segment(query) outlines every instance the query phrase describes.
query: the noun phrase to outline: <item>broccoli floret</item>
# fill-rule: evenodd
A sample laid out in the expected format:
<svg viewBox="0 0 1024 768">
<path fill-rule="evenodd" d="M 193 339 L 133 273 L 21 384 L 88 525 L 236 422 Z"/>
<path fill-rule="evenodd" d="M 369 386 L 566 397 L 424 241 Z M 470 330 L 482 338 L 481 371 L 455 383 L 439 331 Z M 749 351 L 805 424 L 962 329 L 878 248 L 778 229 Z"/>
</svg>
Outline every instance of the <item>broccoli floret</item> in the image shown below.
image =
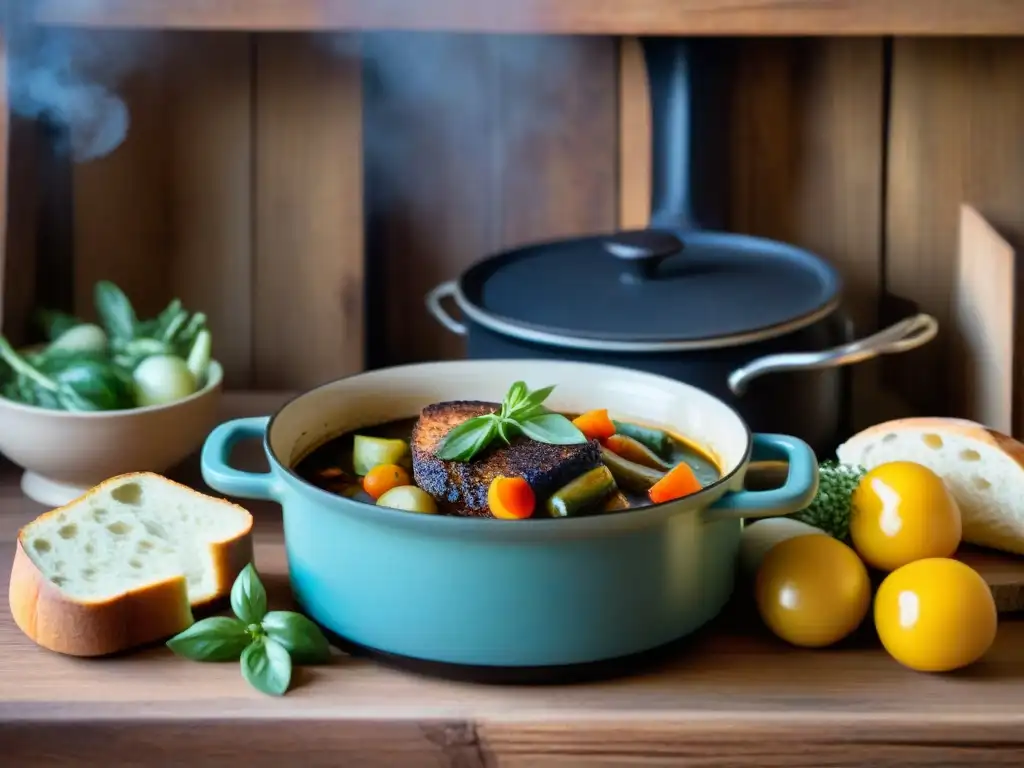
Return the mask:
<svg viewBox="0 0 1024 768">
<path fill-rule="evenodd" d="M 792 515 L 790 517 L 821 529 L 843 542 L 848 539 L 851 509 L 851 495 L 866 472 L 863 467 L 840 464 L 834 461 L 826 461 L 819 466 L 819 488 L 814 500 L 808 507 Z"/>
</svg>

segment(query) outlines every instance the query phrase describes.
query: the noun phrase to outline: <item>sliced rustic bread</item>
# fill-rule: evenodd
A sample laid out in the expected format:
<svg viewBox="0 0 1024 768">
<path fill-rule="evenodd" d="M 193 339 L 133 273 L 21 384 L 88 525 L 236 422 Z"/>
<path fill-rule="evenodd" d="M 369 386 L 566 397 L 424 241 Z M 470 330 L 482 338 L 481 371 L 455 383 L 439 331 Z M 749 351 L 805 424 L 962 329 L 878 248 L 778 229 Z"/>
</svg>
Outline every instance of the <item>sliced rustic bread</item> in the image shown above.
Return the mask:
<svg viewBox="0 0 1024 768">
<path fill-rule="evenodd" d="M 924 465 L 943 477 L 963 513 L 963 541 L 1024 555 L 1024 445 L 1013 438 L 971 421 L 949 418 L 908 418 L 881 423 L 858 433 L 837 449 L 837 457 L 841 463 L 859 465 L 869 469 L 891 461 L 906 460 Z"/>
<path fill-rule="evenodd" d="M 155 474 L 139 473 L 110 478 L 70 504 L 44 514 L 20 530 L 10 583 L 9 598 L 13 619 L 26 635 L 43 647 L 74 656 L 95 656 L 117 652 L 168 637 L 193 624 L 192 608 L 227 596 L 238 573 L 252 558 L 252 516 L 243 508 L 227 501 L 207 496 Z"/>
</svg>

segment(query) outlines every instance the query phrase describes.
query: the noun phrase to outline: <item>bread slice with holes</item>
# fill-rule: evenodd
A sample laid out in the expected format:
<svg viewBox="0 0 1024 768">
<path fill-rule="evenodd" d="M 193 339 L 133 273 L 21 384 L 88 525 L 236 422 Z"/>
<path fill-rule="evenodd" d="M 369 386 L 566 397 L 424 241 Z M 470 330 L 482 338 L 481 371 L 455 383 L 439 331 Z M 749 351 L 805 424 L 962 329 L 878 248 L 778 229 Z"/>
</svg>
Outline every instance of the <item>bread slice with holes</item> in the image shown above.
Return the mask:
<svg viewBox="0 0 1024 768">
<path fill-rule="evenodd" d="M 1011 437 L 971 421 L 951 418 L 908 418 L 881 423 L 858 433 L 837 449 L 837 458 L 844 464 L 860 465 L 870 469 L 890 461 L 912 461 L 930 468 L 942 477 L 958 502 L 963 520 L 963 541 L 1024 555 L 1024 445 Z"/>
<path fill-rule="evenodd" d="M 252 560 L 252 515 L 239 505 L 202 494 L 154 473 L 134 473 L 109 479 L 69 504 L 44 514 L 20 530 L 9 589 L 10 610 L 16 623 L 29 638 L 47 649 L 75 656 L 107 655 L 170 637 L 193 624 L 192 609 L 227 596 L 239 572 Z"/>
</svg>

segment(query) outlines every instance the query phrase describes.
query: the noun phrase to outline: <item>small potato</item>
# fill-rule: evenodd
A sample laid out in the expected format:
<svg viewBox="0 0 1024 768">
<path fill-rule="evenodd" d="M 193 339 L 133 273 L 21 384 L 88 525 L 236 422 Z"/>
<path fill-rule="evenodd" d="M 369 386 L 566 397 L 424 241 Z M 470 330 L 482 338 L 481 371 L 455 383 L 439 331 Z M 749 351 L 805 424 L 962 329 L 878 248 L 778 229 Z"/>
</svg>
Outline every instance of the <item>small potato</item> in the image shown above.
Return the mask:
<svg viewBox="0 0 1024 768">
<path fill-rule="evenodd" d="M 406 485 L 393 488 L 384 493 L 376 502 L 377 506 L 425 514 L 436 514 L 438 509 L 435 501 L 427 492 L 414 485 Z"/>
</svg>

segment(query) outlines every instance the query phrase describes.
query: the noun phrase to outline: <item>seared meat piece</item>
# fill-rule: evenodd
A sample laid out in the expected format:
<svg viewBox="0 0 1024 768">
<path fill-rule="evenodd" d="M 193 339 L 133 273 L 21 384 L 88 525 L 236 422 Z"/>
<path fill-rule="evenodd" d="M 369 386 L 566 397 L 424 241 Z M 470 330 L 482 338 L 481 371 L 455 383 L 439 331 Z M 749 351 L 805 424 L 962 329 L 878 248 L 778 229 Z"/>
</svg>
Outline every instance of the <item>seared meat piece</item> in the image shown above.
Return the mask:
<svg viewBox="0 0 1024 768">
<path fill-rule="evenodd" d="M 524 477 L 533 488 L 539 509 L 549 495 L 576 477 L 600 464 L 600 444 L 596 441 L 571 445 L 548 445 L 517 435 L 508 446 L 500 438 L 470 462 L 445 461 L 436 458 L 435 453 L 450 430 L 468 419 L 498 411 L 500 404 L 477 401 L 456 401 L 433 404 L 424 408 L 412 432 L 411 447 L 414 480 L 417 485 L 432 495 L 447 512 L 467 516 L 491 516 L 486 502 L 490 482 L 498 475 Z"/>
</svg>

